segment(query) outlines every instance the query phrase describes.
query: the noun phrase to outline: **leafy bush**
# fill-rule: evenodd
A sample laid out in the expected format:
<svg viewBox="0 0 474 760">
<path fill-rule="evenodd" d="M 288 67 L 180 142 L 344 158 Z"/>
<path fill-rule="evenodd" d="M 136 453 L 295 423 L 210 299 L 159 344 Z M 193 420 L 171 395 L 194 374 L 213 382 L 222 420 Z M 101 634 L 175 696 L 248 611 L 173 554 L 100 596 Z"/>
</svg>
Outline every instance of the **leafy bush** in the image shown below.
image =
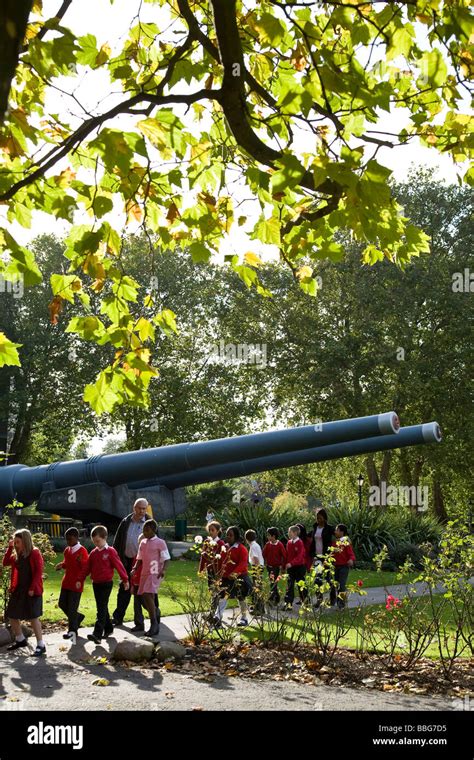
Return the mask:
<svg viewBox="0 0 474 760">
<path fill-rule="evenodd" d="M 397 513 L 390 513 L 394 521 L 399 523 L 400 529 L 407 543 L 419 545 L 427 542 L 437 546 L 443 533 L 443 526 L 433 514 L 420 514 L 414 513 L 410 510 L 403 510 Z"/>
<path fill-rule="evenodd" d="M 210 508 L 214 514 L 222 512 L 231 501 L 233 492 L 232 487 L 222 484 L 215 484 L 211 485 L 201 485 L 188 488 L 186 494 L 186 514 L 188 521 L 192 520 L 196 520 L 198 524 L 204 524 L 206 514 Z"/>
<path fill-rule="evenodd" d="M 224 530 L 231 525 L 236 525 L 241 529 L 242 533 L 249 529 L 255 530 L 257 534 L 257 541 L 262 545 L 266 540 L 266 530 L 270 527 L 275 524 L 275 518 L 271 509 L 271 505 L 267 502 L 263 501 L 256 504 L 250 503 L 236 504 L 232 504 L 227 507 L 220 514 L 216 514 L 216 518 L 221 522 Z"/>
<path fill-rule="evenodd" d="M 285 526 L 286 530 L 290 525 L 300 523 L 311 529 L 315 521 L 315 513 L 309 508 L 307 498 L 300 494 L 296 494 L 286 491 L 276 496 L 273 501 L 272 512 L 275 524 Z"/>
<path fill-rule="evenodd" d="M 389 550 L 389 557 L 395 564 L 397 566 L 403 565 L 408 558 L 416 568 L 421 568 L 424 554 L 423 550 L 417 544 L 401 542 Z"/>
<path fill-rule="evenodd" d="M 423 553 L 418 546 L 424 543 L 438 544 L 442 533 L 442 526 L 433 515 L 415 514 L 407 510 L 395 512 L 367 506 L 360 509 L 356 506 L 346 505 L 339 505 L 332 508 L 329 515 L 331 524 L 342 523 L 346 524 L 358 560 L 369 561 L 381 550 L 384 545 L 388 547 L 390 560 L 401 565 L 409 555 L 417 565 L 420 561 Z"/>
</svg>

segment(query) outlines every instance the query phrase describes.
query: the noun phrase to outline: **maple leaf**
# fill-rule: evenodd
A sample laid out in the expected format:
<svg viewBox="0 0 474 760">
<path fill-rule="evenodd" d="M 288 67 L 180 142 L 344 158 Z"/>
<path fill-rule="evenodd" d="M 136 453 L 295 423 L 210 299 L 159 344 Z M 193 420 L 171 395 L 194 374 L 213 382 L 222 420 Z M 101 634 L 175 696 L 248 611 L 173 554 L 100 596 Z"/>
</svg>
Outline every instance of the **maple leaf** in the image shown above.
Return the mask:
<svg viewBox="0 0 474 760">
<path fill-rule="evenodd" d="M 59 319 L 58 316 L 61 311 L 62 311 L 63 307 L 63 301 L 62 296 L 56 295 L 49 304 L 48 307 L 50 314 L 50 323 L 54 325 L 58 324 Z"/>
</svg>

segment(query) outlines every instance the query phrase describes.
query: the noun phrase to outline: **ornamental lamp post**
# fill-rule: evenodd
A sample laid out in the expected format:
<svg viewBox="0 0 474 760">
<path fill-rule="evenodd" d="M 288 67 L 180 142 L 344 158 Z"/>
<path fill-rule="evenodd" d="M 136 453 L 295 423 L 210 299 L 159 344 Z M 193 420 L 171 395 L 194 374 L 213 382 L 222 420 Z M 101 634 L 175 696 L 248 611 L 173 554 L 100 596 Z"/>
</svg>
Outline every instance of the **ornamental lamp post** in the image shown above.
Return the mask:
<svg viewBox="0 0 474 760">
<path fill-rule="evenodd" d="M 362 508 L 362 488 L 364 480 L 363 475 L 360 473 L 358 477 L 358 490 L 359 506 L 359 510 L 363 509 Z"/>
</svg>

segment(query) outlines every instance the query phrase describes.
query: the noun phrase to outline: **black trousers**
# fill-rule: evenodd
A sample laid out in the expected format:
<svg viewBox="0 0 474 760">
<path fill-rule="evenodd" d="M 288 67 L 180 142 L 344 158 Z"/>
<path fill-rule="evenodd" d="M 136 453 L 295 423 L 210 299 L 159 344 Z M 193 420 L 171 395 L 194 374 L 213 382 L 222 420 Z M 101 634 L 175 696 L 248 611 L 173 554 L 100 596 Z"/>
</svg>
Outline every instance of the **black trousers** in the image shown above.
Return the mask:
<svg viewBox="0 0 474 760">
<path fill-rule="evenodd" d="M 108 604 L 113 585 L 113 581 L 101 583 L 93 583 L 93 589 L 97 610 L 97 619 L 92 633 L 98 638 L 110 635 L 113 631 L 113 625 L 109 613 Z"/>
<path fill-rule="evenodd" d="M 333 606 L 336 602 L 337 595 L 346 591 L 347 582 L 350 568 L 346 565 L 339 566 L 335 566 L 334 573 L 334 580 L 330 590 L 330 602 Z M 342 607 L 345 606 L 345 600 L 337 599 L 338 605 Z"/>
<path fill-rule="evenodd" d="M 280 567 L 275 567 L 267 566 L 267 571 L 269 575 L 271 585 L 269 599 L 275 603 L 279 603 L 280 599 L 280 594 L 278 588 L 278 584 L 277 579 L 280 574 Z"/>
<path fill-rule="evenodd" d="M 120 624 L 122 623 L 129 605 L 131 596 L 132 595 L 130 589 L 126 591 L 123 586 L 121 581 L 117 596 L 116 608 L 113 613 L 113 619 Z M 134 594 L 134 624 L 138 626 L 144 626 L 144 620 L 141 602 L 139 597 Z M 135 562 L 135 559 L 126 557 L 121 557 L 121 558 L 130 580 L 131 570 Z"/>
<path fill-rule="evenodd" d="M 75 591 L 67 589 L 61 589 L 58 604 L 59 608 L 64 612 L 68 619 L 68 631 L 77 633 L 80 626 L 85 616 L 77 611 L 80 601 L 82 592 Z"/>
<path fill-rule="evenodd" d="M 306 574 L 306 565 L 296 565 L 298 566 L 293 566 L 288 569 L 288 577 L 287 588 L 285 596 L 285 601 L 288 605 L 293 603 L 295 594 L 294 589 L 297 582 L 304 579 Z M 307 598 L 307 590 L 298 588 L 299 594 L 302 601 Z"/>
</svg>

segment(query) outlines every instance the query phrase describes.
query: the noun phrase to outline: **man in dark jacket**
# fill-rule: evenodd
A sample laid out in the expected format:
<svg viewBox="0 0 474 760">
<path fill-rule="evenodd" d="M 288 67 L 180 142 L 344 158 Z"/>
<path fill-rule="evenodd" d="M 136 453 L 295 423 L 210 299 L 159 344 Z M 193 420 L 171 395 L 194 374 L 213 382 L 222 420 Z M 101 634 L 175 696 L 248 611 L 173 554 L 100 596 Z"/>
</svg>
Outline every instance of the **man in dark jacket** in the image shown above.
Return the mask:
<svg viewBox="0 0 474 760">
<path fill-rule="evenodd" d="M 122 520 L 116 532 L 113 544 L 129 576 L 138 552 L 138 539 L 143 530 L 143 526 L 148 517 L 147 513 L 148 503 L 146 499 L 138 498 L 133 505 L 133 512 Z M 117 605 L 113 615 L 113 625 L 121 625 L 130 601 L 131 591 L 124 589 L 123 583 L 120 583 L 117 598 Z M 144 618 L 140 598 L 135 594 L 134 601 L 134 632 L 144 631 Z"/>
</svg>

